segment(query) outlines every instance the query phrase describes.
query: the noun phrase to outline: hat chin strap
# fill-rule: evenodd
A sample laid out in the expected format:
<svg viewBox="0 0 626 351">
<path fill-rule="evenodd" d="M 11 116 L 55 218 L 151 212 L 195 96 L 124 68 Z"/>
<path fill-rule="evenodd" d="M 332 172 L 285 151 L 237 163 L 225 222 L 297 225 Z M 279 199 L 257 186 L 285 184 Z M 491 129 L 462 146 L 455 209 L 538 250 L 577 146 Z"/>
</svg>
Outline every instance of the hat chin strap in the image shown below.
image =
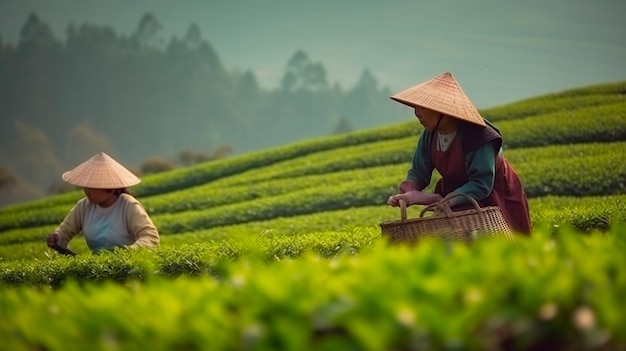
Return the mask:
<svg viewBox="0 0 626 351">
<path fill-rule="evenodd" d="M 433 131 L 436 132 L 438 129 L 440 125 L 443 115 L 443 113 L 442 115 L 440 112 L 438 121 Z"/>
</svg>

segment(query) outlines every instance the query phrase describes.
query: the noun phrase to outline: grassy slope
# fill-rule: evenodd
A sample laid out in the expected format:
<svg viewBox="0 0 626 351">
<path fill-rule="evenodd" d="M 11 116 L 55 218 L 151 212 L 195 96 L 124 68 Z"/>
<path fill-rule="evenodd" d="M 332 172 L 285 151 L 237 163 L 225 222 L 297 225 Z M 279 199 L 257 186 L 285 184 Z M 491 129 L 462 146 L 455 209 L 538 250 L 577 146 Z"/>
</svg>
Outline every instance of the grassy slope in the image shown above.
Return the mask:
<svg viewBox="0 0 626 351">
<path fill-rule="evenodd" d="M 359 226 L 377 226 L 381 221 L 397 219 L 398 211 L 383 204 L 384 200 L 404 177 L 420 128 L 407 112 L 407 123 L 305 141 L 161 174 L 145 177 L 142 184 L 134 189 L 162 232 L 164 246 L 216 238 L 242 232 L 253 234 L 271 231 L 289 235 Z M 589 202 L 579 204 L 580 196 L 559 201 L 551 196 L 547 202 L 554 207 L 546 206 L 542 200 L 546 195 L 559 194 L 559 174 L 551 177 L 547 187 L 541 184 L 531 195 L 531 214 L 534 220 L 563 217 L 568 206 L 575 215 L 580 207 L 596 207 L 612 216 L 612 209 L 600 208 L 608 203 L 616 207 L 625 201 L 623 188 L 624 172 L 617 167 L 624 157 L 623 127 L 618 127 L 616 133 L 604 133 L 617 129 L 601 121 L 625 121 L 623 95 L 626 90 L 626 82 L 573 89 L 490 109 L 481 112 L 499 127 L 507 140 L 515 140 L 506 150 L 512 162 L 530 182 L 532 170 L 547 162 L 547 169 L 561 160 L 571 162 L 590 162 L 595 159 L 606 159 L 605 164 L 616 164 L 616 170 L 606 176 L 615 178 L 614 190 L 576 188 Z M 71 207 L 80 194 L 76 192 L 3 208 L 0 212 L 0 257 L 6 260 L 19 258 L 25 251 L 30 258 L 40 256 L 44 251 L 43 238 Z M 560 146 L 542 146 L 541 140 L 524 143 L 529 140 L 520 128 L 520 124 L 529 126 L 544 122 L 547 126 L 556 121 L 567 127 L 569 117 L 578 114 L 599 119 L 575 135 L 562 140 L 554 139 L 551 144 L 567 143 Z M 86 250 L 81 239 L 72 242 L 77 251 Z M 602 149 L 588 147 L 590 141 L 603 143 Z M 580 144 L 580 148 L 567 142 L 569 138 Z M 417 215 L 420 208 L 414 208 L 410 215 Z M 608 202 L 602 195 L 613 194 Z M 595 135 L 610 135 L 607 140 Z M 593 140 L 584 139 L 592 134 Z M 572 191 L 566 185 L 564 191 Z M 601 172 L 596 177 L 605 177 Z"/>
</svg>

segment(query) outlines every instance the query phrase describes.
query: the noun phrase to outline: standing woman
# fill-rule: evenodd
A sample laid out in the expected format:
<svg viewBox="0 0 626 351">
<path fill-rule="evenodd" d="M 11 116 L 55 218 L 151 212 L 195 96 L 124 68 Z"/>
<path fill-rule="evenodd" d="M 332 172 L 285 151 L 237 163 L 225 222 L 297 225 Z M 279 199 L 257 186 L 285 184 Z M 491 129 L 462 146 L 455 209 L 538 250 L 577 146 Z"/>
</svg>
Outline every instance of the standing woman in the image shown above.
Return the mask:
<svg viewBox="0 0 626 351">
<path fill-rule="evenodd" d="M 482 206 L 498 206 L 511 229 L 516 233 L 530 235 L 531 229 L 528 202 L 519 176 L 505 158 L 502 152 L 502 139 L 499 130 L 481 116 L 451 73 L 447 72 L 439 76 L 395 94 L 390 98 L 414 109 L 415 115 L 424 128 L 413 157 L 412 164 L 404 181 L 400 184 L 398 194 L 391 196 L 386 203 L 392 206 L 398 206 L 401 198 L 408 204 L 428 205 L 439 201 L 448 194 L 452 192 L 465 194 L 473 198 Z M 469 201 L 462 196 L 451 199 L 450 205 L 454 211 L 470 208 Z M 442 178 L 436 183 L 434 193 L 422 192 L 431 182 L 432 172 L 436 169 Z"/>
<path fill-rule="evenodd" d="M 88 160 L 62 175 L 62 179 L 68 183 L 83 188 L 85 197 L 78 201 L 58 227 L 47 238 L 47 245 L 53 248 L 57 247 L 66 248 L 71 239 L 76 235 L 82 232 L 88 246 L 94 253 L 104 250 L 112 250 L 118 247 L 126 248 L 147 247 L 155 247 L 159 245 L 160 237 L 155 226 L 140 202 L 127 191 L 127 187 L 138 184 L 141 180 L 126 168 L 105 153 L 100 152 Z"/>
</svg>

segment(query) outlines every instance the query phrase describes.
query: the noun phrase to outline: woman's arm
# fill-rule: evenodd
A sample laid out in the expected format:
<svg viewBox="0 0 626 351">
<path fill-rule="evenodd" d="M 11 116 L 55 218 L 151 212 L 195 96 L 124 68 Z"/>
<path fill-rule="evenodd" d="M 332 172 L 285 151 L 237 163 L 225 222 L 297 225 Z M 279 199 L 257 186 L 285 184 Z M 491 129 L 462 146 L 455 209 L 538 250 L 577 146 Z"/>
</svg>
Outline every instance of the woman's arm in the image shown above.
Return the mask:
<svg viewBox="0 0 626 351">
<path fill-rule="evenodd" d="M 127 212 L 127 222 L 130 230 L 133 234 L 135 238 L 135 242 L 127 247 L 129 248 L 144 247 L 155 247 L 159 245 L 160 241 L 160 236 L 156 227 L 142 205 L 136 200 L 129 204 Z"/>
<path fill-rule="evenodd" d="M 62 247 L 66 248 L 73 237 L 79 233 L 82 229 L 84 209 L 87 199 L 85 198 L 79 200 L 69 212 L 61 223 L 48 237 L 48 243 L 50 244 L 56 241 L 56 244 Z"/>
<path fill-rule="evenodd" d="M 430 155 L 430 147 L 431 133 L 426 131 L 422 133 L 413 156 L 411 167 L 408 172 L 405 181 L 400 186 L 400 191 L 404 192 L 412 190 L 421 190 L 425 188 L 430 184 L 434 167 Z"/>
<path fill-rule="evenodd" d="M 430 155 L 430 142 L 432 133 L 424 131 L 421 136 L 413 156 L 411 167 L 408 172 L 406 179 L 399 185 L 398 194 L 389 197 L 387 203 L 392 206 L 399 206 L 399 200 L 401 199 L 405 201 L 407 205 L 427 205 L 441 200 L 441 195 L 433 193 L 426 193 L 421 191 L 430 184 L 434 167 Z"/>
</svg>

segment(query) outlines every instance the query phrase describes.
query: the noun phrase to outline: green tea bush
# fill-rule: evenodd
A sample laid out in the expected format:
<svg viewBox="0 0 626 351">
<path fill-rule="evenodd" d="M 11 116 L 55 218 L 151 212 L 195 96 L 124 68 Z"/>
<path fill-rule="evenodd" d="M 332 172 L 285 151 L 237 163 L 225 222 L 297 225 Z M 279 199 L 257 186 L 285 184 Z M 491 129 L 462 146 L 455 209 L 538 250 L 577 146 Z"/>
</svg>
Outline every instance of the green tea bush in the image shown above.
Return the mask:
<svg viewBox="0 0 626 351">
<path fill-rule="evenodd" d="M 394 126 L 371 129 L 297 142 L 292 144 L 261 151 L 249 153 L 232 158 L 221 159 L 150 176 L 143 182 L 136 187 L 136 195 L 141 196 L 148 196 L 181 189 L 206 183 L 221 178 L 237 174 L 252 169 L 269 165 L 278 162 L 304 156 L 316 152 L 383 140 L 390 140 L 405 136 L 409 133 L 420 129 L 417 125 L 408 126 L 404 124 Z"/>
<path fill-rule="evenodd" d="M 257 260 L 262 264 L 273 261 L 297 257 L 305 253 L 314 253 L 327 259 L 347 251 L 355 255 L 362 247 L 371 246 L 380 236 L 379 232 L 370 228 L 354 228 L 353 230 L 342 232 L 325 231 L 315 232 L 294 236 L 287 236 L 270 232 L 254 234 L 249 232 L 238 232 L 220 241 L 197 241 L 175 245 L 164 245 L 155 249 L 121 250 L 107 251 L 95 255 L 81 254 L 74 257 L 62 256 L 50 250 L 47 257 L 37 260 L 19 260 L 0 262 L 0 287 L 22 285 L 59 287 L 65 282 L 71 280 L 83 282 L 100 282 L 106 280 L 121 282 L 136 279 L 142 280 L 145 276 L 153 274 L 165 276 L 195 275 L 202 274 L 216 275 L 220 272 L 216 267 L 243 257 Z M 42 249 L 46 243 L 40 243 Z"/>
<path fill-rule="evenodd" d="M 0 208 L 0 215 L 9 215 L 11 214 L 28 212 L 35 213 L 39 210 L 54 207 L 71 204 L 74 203 L 84 196 L 82 189 L 60 194 L 47 196 L 41 199 L 29 201 L 22 203 L 8 205 Z"/>
<path fill-rule="evenodd" d="M 348 236 L 359 228 L 378 228 L 378 223 L 400 219 L 399 210 L 385 205 L 378 204 L 370 206 L 357 207 L 299 215 L 280 217 L 213 227 L 174 234 L 165 234 L 161 236 L 161 247 L 165 248 L 223 241 L 236 237 L 261 236 L 274 239 L 278 236 L 319 237 L 317 233 L 328 231 Z M 531 214 L 531 221 L 534 226 L 573 227 L 582 232 L 597 230 L 607 231 L 613 225 L 626 222 L 626 195 L 613 195 L 611 196 L 597 196 L 575 197 L 548 196 L 529 199 Z M 0 247 L 0 256 L 3 262 L 33 260 L 46 260 L 53 252 L 45 247 L 45 236 L 49 231 L 49 227 L 37 228 L 17 229 L 5 234 L 15 238 L 17 243 L 3 243 Z M 81 254 L 88 254 L 89 250 L 81 237 L 77 237 L 71 244 L 71 249 Z M 412 206 L 408 208 L 408 218 L 417 218 L 423 206 Z"/>
<path fill-rule="evenodd" d="M 142 348 L 154 350 L 185 349 L 219 350 L 228 349 L 342 349 L 379 350 L 398 349 L 439 350 L 566 349 L 617 350 L 626 347 L 624 316 L 619 307 L 626 288 L 622 254 L 625 244 L 622 227 L 606 235 L 582 236 L 564 229 L 556 235 L 539 229 L 534 237 L 511 242 L 500 240 L 479 241 L 471 247 L 427 241 L 417 247 L 389 246 L 379 240 L 355 253 L 345 252 L 325 259 L 311 252 L 300 253 L 296 259 L 264 260 L 254 253 L 218 264 L 214 261 L 191 257 L 188 269 L 204 265 L 194 277 L 182 276 L 174 280 L 143 271 L 143 282 L 133 279 L 122 281 L 77 282 L 69 279 L 53 290 L 22 286 L 0 288 L 0 307 L 5 318 L 0 319 L 0 337 L 11 350 L 31 349 L 66 350 L 68 340 L 72 341 L 71 348 L 97 350 Z M 120 271 L 127 270 L 123 258 L 109 265 Z"/>
<path fill-rule="evenodd" d="M 348 192 L 348 187 L 359 185 L 359 181 L 377 181 L 391 188 L 379 192 L 380 187 L 372 188 L 371 203 L 345 203 L 350 206 L 375 204 L 393 191 L 408 169 L 412 151 L 399 152 L 394 148 L 379 147 L 375 149 L 360 146 L 354 148 L 358 155 L 371 155 L 360 161 L 361 167 L 350 161 L 350 152 L 343 156 L 339 151 L 324 153 L 324 157 L 307 157 L 286 162 L 247 173 L 183 190 L 144 198 L 142 202 L 150 214 L 157 219 L 161 214 L 174 216 L 176 212 L 207 210 L 211 208 L 258 201 L 266 198 L 297 193 L 304 189 L 310 190 L 320 187 L 320 191 L 329 192 L 328 186 Z M 623 151 L 626 143 L 621 141 L 610 143 L 593 143 L 561 145 L 505 150 L 505 154 L 523 179 L 528 195 L 532 197 L 550 195 L 571 195 L 590 196 L 604 194 L 618 194 L 624 192 L 626 155 Z M 57 224 L 63 219 L 73 204 L 68 204 L 41 209 L 0 214 L 0 239 L 7 230 Z M 409 145 L 407 139 L 391 142 L 391 145 Z M 389 150 L 401 156 L 387 158 Z"/>
<path fill-rule="evenodd" d="M 505 121 L 549 114 L 561 111 L 567 111 L 571 112 L 578 109 L 617 103 L 621 103 L 624 99 L 624 95 L 616 92 L 610 94 L 554 96 L 550 95 L 544 97 L 525 100 L 499 107 L 495 107 L 480 111 L 482 116 L 487 119 L 494 122 L 501 123 Z M 626 88 L 626 83 L 623 84 Z"/>
<path fill-rule="evenodd" d="M 550 114 L 512 120 L 498 125 L 503 136 L 505 147 L 510 148 L 537 146 L 545 146 L 557 144 L 563 144 L 622 141 L 626 139 L 626 101 L 618 104 L 602 105 L 570 111 L 560 111 Z"/>
</svg>

